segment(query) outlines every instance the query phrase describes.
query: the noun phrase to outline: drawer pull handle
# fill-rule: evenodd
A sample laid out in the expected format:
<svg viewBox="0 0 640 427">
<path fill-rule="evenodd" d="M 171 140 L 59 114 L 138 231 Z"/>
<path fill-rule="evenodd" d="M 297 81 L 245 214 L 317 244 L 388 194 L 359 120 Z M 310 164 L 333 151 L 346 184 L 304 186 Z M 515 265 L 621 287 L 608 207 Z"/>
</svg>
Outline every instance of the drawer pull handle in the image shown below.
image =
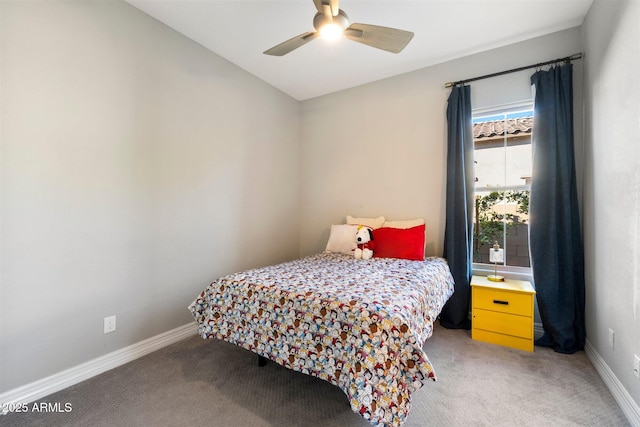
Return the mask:
<svg viewBox="0 0 640 427">
<path fill-rule="evenodd" d="M 497 300 L 493 300 L 493 303 L 496 304 L 505 305 L 509 305 L 509 302 L 507 301 Z"/>
</svg>

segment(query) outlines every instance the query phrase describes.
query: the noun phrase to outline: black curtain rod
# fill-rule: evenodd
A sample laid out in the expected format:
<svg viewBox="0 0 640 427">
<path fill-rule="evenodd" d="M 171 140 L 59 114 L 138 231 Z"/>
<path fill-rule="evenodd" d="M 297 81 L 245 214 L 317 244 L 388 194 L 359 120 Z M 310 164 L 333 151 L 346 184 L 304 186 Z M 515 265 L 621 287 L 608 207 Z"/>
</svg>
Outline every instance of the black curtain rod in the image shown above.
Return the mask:
<svg viewBox="0 0 640 427">
<path fill-rule="evenodd" d="M 494 73 L 486 75 L 463 80 L 458 81 L 454 82 L 449 82 L 445 83 L 445 88 L 449 88 L 457 85 L 479 80 L 503 75 L 524 70 L 528 69 L 533 68 L 541 67 L 546 65 L 553 64 L 561 62 L 568 62 L 582 58 L 582 53 L 579 53 L 566 57 L 553 60 L 531 65 Z"/>
</svg>

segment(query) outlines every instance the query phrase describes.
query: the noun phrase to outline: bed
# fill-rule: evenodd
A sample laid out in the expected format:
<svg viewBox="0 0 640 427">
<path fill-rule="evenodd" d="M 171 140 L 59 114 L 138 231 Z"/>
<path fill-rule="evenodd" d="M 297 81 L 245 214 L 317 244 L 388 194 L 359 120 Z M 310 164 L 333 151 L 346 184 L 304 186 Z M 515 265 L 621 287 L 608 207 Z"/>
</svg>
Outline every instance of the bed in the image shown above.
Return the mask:
<svg viewBox="0 0 640 427">
<path fill-rule="evenodd" d="M 352 410 L 367 419 L 371 425 L 402 425 L 411 409 L 411 393 L 437 377 L 422 347 L 433 331 L 433 323 L 453 291 L 453 281 L 446 260 L 434 257 L 418 260 L 387 258 L 356 259 L 350 254 L 325 252 L 292 261 L 228 275 L 211 283 L 189 306 L 198 326 L 199 335 L 206 339 L 221 339 L 242 347 L 283 366 L 327 381 L 339 387 L 347 395 Z"/>
</svg>

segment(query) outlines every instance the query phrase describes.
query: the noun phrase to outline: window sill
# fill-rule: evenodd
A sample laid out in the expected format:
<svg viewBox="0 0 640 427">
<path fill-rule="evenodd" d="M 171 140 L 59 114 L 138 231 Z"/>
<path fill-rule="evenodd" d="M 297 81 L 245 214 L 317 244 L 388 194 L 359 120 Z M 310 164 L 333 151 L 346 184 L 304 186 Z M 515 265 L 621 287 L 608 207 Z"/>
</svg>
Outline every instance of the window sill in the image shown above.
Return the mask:
<svg viewBox="0 0 640 427">
<path fill-rule="evenodd" d="M 532 271 L 530 267 L 501 266 L 498 266 L 497 273 L 509 279 L 520 280 L 525 280 L 531 282 L 534 286 Z M 472 270 L 474 275 L 478 275 L 485 276 L 494 274 L 494 266 L 491 264 L 472 263 Z"/>
</svg>

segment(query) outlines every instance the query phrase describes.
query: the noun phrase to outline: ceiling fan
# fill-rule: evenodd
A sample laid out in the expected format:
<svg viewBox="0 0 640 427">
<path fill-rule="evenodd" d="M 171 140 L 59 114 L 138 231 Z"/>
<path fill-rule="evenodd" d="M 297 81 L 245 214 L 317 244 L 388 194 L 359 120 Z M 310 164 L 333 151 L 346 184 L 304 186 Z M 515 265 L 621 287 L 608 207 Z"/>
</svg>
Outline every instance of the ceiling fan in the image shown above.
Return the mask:
<svg viewBox="0 0 640 427">
<path fill-rule="evenodd" d="M 350 24 L 348 17 L 344 11 L 339 8 L 339 0 L 313 0 L 317 11 L 313 19 L 313 25 L 316 31 L 303 33 L 265 51 L 264 54 L 276 56 L 282 56 L 307 43 L 318 37 L 336 38 L 342 35 L 348 39 L 373 47 L 394 53 L 402 51 L 414 36 L 413 32 L 381 26 L 357 23 Z"/>
</svg>

